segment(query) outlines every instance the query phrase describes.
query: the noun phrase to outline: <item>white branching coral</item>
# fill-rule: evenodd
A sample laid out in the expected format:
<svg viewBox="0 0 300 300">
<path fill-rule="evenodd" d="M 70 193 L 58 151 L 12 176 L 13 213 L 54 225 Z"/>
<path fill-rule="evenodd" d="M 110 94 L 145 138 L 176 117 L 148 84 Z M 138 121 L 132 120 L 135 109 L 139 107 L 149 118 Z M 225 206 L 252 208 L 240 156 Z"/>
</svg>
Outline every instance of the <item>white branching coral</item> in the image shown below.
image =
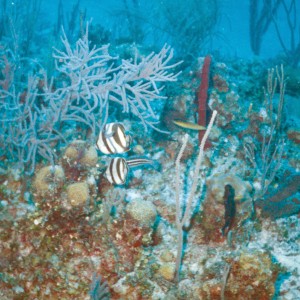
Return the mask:
<svg viewBox="0 0 300 300">
<path fill-rule="evenodd" d="M 137 55 L 131 60 L 123 60 L 119 62 L 118 57 L 112 57 L 109 53 L 109 44 L 98 48 L 95 46 L 91 48 L 88 36 L 88 24 L 86 34 L 76 42 L 75 48 L 72 48 L 65 34 L 61 37 L 64 47 L 62 51 L 55 49 L 54 57 L 56 60 L 56 68 L 60 72 L 68 79 L 63 86 L 58 88 L 55 93 L 55 96 L 51 95 L 51 105 L 60 111 L 62 121 L 74 121 L 86 124 L 94 133 L 104 126 L 109 116 L 109 107 L 114 103 L 121 105 L 124 113 L 131 113 L 139 118 L 142 122 L 146 129 L 150 125 L 153 129 L 157 123 L 157 119 L 150 102 L 159 99 L 164 98 L 160 93 L 164 86 L 160 83 L 171 81 L 175 81 L 179 73 L 173 73 L 169 71 L 181 63 L 169 64 L 173 56 L 173 51 L 170 47 L 165 45 L 158 54 L 153 53 L 139 60 Z"/>
</svg>

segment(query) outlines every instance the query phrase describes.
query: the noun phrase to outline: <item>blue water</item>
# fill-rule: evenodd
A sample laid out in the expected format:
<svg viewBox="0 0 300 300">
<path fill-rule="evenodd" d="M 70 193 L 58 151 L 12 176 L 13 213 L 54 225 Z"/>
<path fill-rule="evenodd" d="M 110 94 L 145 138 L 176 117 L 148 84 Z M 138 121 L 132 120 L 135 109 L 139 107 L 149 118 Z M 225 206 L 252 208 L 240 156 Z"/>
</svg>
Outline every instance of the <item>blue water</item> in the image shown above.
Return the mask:
<svg viewBox="0 0 300 300">
<path fill-rule="evenodd" d="M 250 11 L 249 13 L 250 0 L 237 1 L 233 0 L 218 1 L 219 19 L 216 25 L 216 32 L 220 33 L 222 37 L 218 35 L 212 37 L 212 50 L 217 50 L 227 56 L 249 59 L 255 58 L 250 46 L 249 34 L 249 23 Z M 94 23 L 99 23 L 107 29 L 113 30 L 115 22 L 122 22 L 122 27 L 125 18 L 120 13 L 115 16 L 113 21 L 111 16 L 117 10 L 122 8 L 124 1 L 118 0 L 106 1 L 80 0 L 80 8 L 87 11 L 87 19 L 92 18 Z M 263 38 L 260 57 L 265 58 L 272 58 L 281 53 L 282 49 L 273 22 Z M 57 17 L 57 12 L 58 0 L 53 1 L 44 1 L 42 5 L 42 10 L 45 20 L 55 20 Z M 290 32 L 288 27 L 287 18 L 281 5 L 276 17 L 281 30 L 283 38 L 288 43 L 290 42 L 289 38 Z M 65 13 L 70 14 L 72 7 L 76 1 L 63 1 L 63 5 Z M 139 1 L 141 10 L 151 17 L 151 11 L 148 7 L 147 1 Z M 135 1 L 128 1 L 129 6 Z M 300 9 L 297 5 L 297 14 Z M 159 9 L 159 3 L 155 6 Z M 258 2 L 261 6 L 262 1 Z M 152 21 L 156 22 L 154 17 Z M 173 6 L 176 7 L 176 2 Z M 163 43 L 163 41 L 158 42 Z"/>
</svg>

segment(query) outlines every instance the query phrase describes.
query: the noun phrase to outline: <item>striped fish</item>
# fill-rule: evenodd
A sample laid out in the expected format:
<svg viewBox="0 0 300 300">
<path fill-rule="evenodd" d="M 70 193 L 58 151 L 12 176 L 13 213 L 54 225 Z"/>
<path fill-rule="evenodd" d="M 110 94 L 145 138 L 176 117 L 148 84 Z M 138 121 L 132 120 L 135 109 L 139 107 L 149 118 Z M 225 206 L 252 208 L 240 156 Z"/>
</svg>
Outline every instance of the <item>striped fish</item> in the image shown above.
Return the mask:
<svg viewBox="0 0 300 300">
<path fill-rule="evenodd" d="M 123 125 L 119 123 L 109 123 L 105 125 L 103 130 L 99 133 L 99 136 L 97 142 L 97 146 L 100 151 L 105 154 L 109 154 L 122 153 L 126 152 L 130 150 L 130 144 L 131 140 L 130 136 L 126 135 L 125 133 L 125 129 Z"/>
<path fill-rule="evenodd" d="M 105 175 L 107 179 L 110 183 L 118 185 L 122 185 L 125 184 L 127 178 L 128 172 L 130 167 L 134 167 L 146 164 L 153 164 L 153 160 L 143 159 L 132 159 L 127 161 L 123 158 L 119 157 L 116 157 L 111 160 L 105 172 Z"/>
<path fill-rule="evenodd" d="M 106 170 L 105 174 L 108 181 L 113 184 L 120 185 L 124 184 L 126 182 L 128 171 L 128 165 L 125 159 L 124 159 L 120 157 L 116 157 L 111 160 Z"/>
</svg>

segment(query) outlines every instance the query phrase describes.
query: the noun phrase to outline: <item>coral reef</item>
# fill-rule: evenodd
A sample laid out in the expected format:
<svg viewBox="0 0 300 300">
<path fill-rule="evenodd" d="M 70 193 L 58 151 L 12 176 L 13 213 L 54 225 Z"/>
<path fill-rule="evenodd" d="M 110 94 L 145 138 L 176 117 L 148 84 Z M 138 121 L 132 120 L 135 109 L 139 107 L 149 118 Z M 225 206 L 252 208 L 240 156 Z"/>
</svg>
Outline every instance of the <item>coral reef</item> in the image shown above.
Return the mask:
<svg viewBox="0 0 300 300">
<path fill-rule="evenodd" d="M 215 78 L 209 92 L 208 106 L 218 111 L 215 124 L 211 129 L 210 136 L 211 147 L 205 150 L 197 173 L 194 169 L 195 153 L 199 152 L 197 132 L 170 126 L 174 117 L 183 117 L 183 121 L 196 122 L 195 113 L 198 107 L 193 100 L 198 86 L 197 66 L 183 74 L 176 96 L 172 95 L 169 110 L 165 107 L 162 117 L 169 125 L 170 135 L 161 138 L 158 133 L 145 135 L 142 127 L 131 119 L 125 119 L 134 138 L 133 147 L 123 157 L 134 155 L 153 159 L 160 167 L 133 169 L 128 184 L 120 188 L 113 186 L 105 179 L 104 170 L 111 158 L 97 153 L 92 136 L 86 141 L 82 131 L 70 126 L 67 139 L 63 145 L 51 144 L 56 151 L 56 164 L 45 166 L 43 160 L 37 160 L 34 175 L 26 177 L 10 160 L 4 160 L 0 170 L 0 299 L 90 299 L 109 295 L 110 299 L 189 299 L 193 300 L 208 299 L 297 299 L 300 290 L 299 241 L 300 223 L 299 214 L 299 171 L 296 134 L 283 117 L 282 121 L 291 131 L 283 129 L 281 133 L 285 138 L 285 143 L 281 158 L 281 163 L 275 176 L 266 180 L 267 191 L 258 198 L 262 183 L 260 170 L 253 167 L 244 147 L 244 141 L 253 142 L 253 149 L 263 149 L 264 136 L 261 127 L 270 128 L 269 108 L 256 98 L 256 94 L 249 98 L 245 97 L 249 87 L 245 84 L 253 75 L 236 73 L 230 63 L 225 64 L 216 62 L 210 66 L 211 77 Z M 176 222 L 178 215 L 182 232 L 183 249 L 180 264 L 176 264 L 180 239 Z M 189 135 L 186 148 L 176 166 L 175 161 L 183 141 L 182 136 L 186 131 Z M 279 139 L 269 139 L 271 154 Z M 176 182 L 182 183 L 182 193 L 176 202 L 178 187 Z M 183 195 L 188 195 L 192 191 L 192 201 L 186 201 Z M 190 212 L 188 222 L 183 218 L 186 211 Z M 173 281 L 176 273 L 180 274 L 179 282 Z M 258 166 L 263 157 L 256 153 Z M 272 120 L 276 121 L 278 115 L 276 110 Z M 238 67 L 247 69 L 243 63 Z M 187 168 L 178 168 L 183 163 Z"/>
<path fill-rule="evenodd" d="M 253 300 L 297 300 L 300 294 L 300 151 L 299 0 L 236 1 L 234 8 L 218 0 L 101 1 L 75 1 L 71 9 L 69 1 L 15 0 L 0 0 L 0 21 L 0 300 L 163 300 Z M 262 48 L 266 31 L 278 37 L 279 44 L 272 43 L 273 59 L 238 57 L 250 45 L 254 54 L 269 52 L 270 47 Z M 123 185 L 114 185 L 113 174 L 122 179 L 122 165 L 117 162 L 125 162 L 129 170 Z M 250 29 L 250 44 L 237 38 L 246 28 Z M 239 13 L 223 19 L 223 8 Z M 250 24 L 236 24 L 247 16 Z M 105 5 L 109 6 L 109 17 L 105 17 Z M 240 9 L 249 1 L 248 11 Z M 52 14 L 43 14 L 46 6 Z M 106 130 L 108 122 L 113 124 L 110 130 Z M 93 18 L 97 23 L 85 22 Z"/>
</svg>

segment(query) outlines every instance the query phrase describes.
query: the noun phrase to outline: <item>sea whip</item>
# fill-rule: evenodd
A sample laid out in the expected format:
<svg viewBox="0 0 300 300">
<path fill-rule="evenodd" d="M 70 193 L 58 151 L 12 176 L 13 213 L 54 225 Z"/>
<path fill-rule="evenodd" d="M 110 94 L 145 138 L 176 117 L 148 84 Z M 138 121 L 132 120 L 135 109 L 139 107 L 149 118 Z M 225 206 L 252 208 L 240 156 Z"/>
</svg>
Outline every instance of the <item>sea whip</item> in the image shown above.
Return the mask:
<svg viewBox="0 0 300 300">
<path fill-rule="evenodd" d="M 211 59 L 211 56 L 207 55 L 204 60 L 204 62 L 201 73 L 201 82 L 199 88 L 197 92 L 198 106 L 198 124 L 202 126 L 206 126 L 207 124 L 207 99 L 208 95 L 209 79 L 209 75 Z M 199 143 L 200 144 L 202 140 L 205 133 L 205 130 L 200 130 L 198 135 Z M 205 149 L 206 148 L 210 147 L 210 143 L 208 140 L 205 145 Z"/>
</svg>

